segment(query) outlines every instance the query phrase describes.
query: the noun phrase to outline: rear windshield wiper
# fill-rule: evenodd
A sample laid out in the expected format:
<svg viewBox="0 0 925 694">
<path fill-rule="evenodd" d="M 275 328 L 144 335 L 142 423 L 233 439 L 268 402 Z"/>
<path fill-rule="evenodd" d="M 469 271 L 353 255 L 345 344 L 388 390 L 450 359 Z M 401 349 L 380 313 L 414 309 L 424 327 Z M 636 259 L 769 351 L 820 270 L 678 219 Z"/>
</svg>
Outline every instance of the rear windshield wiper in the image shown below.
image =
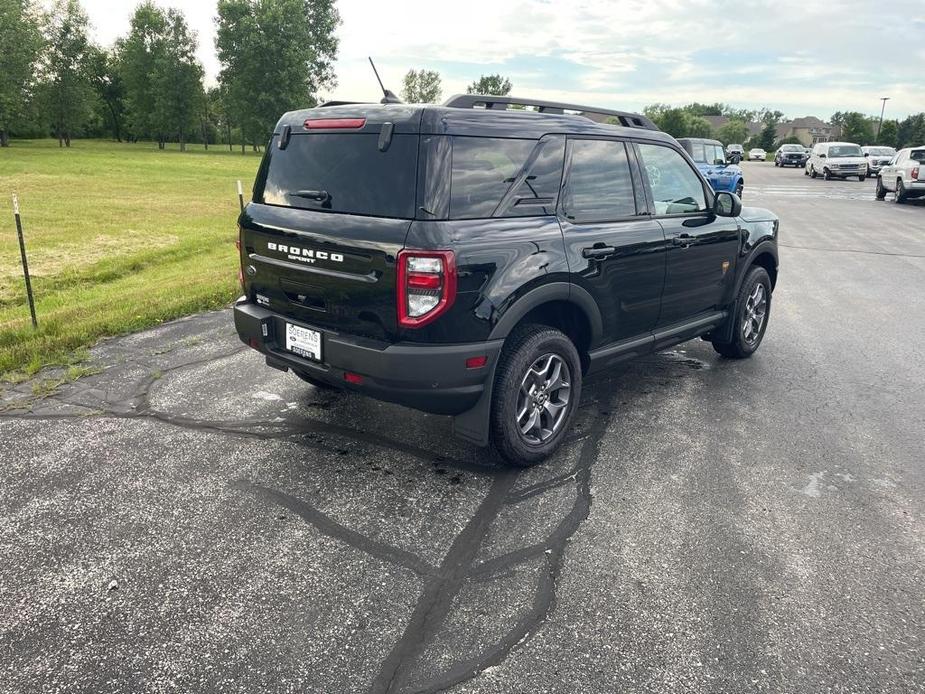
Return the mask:
<svg viewBox="0 0 925 694">
<path fill-rule="evenodd" d="M 329 193 L 324 190 L 300 190 L 290 193 L 290 195 L 315 200 L 321 202 L 327 201 L 330 197 Z"/>
</svg>

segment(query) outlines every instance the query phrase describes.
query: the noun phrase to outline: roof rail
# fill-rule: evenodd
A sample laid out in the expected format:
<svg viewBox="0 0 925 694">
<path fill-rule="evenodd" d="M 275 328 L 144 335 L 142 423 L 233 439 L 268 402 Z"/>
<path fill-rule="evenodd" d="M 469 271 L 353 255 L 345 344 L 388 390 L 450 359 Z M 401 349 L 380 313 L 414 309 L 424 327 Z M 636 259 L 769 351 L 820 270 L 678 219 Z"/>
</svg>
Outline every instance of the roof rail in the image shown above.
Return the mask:
<svg viewBox="0 0 925 694">
<path fill-rule="evenodd" d="M 459 94 L 449 98 L 443 105 L 447 107 L 472 109 L 473 108 L 482 108 L 490 110 L 508 110 L 509 106 L 533 107 L 537 113 L 579 115 L 596 122 L 606 122 L 612 118 L 625 127 L 631 127 L 658 130 L 657 126 L 648 118 L 640 114 L 572 104 L 516 97 L 469 94 Z M 574 113 L 566 114 L 566 110 Z"/>
</svg>

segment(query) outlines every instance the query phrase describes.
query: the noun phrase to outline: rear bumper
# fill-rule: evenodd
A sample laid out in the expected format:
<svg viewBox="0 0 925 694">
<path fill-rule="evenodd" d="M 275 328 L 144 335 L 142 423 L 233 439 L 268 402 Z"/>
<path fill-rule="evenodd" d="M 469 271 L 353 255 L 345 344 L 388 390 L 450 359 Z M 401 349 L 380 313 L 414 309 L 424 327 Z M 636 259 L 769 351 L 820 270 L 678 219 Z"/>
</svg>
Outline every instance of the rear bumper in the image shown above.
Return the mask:
<svg viewBox="0 0 925 694">
<path fill-rule="evenodd" d="M 435 414 L 456 415 L 471 409 L 479 400 L 500 353 L 503 340 L 461 344 L 385 343 L 364 338 L 343 335 L 290 319 L 241 298 L 234 306 L 235 327 L 241 340 L 264 355 L 269 366 L 283 370 L 292 369 L 334 386 Z M 285 325 L 286 321 L 321 332 L 322 336 L 322 363 L 307 359 L 285 350 Z M 465 368 L 466 358 L 484 355 L 488 358 L 485 366 L 474 369 Z M 345 382 L 346 371 L 363 376 L 360 384 Z"/>
</svg>

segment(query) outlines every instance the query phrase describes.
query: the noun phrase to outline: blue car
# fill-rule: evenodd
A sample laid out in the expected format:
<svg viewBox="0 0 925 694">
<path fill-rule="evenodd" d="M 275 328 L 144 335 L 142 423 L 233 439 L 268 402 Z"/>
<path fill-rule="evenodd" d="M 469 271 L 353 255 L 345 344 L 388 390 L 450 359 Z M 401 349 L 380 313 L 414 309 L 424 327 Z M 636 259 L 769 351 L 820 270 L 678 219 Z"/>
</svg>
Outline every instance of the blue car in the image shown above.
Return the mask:
<svg viewBox="0 0 925 694">
<path fill-rule="evenodd" d="M 716 192 L 725 191 L 736 193 L 741 198 L 744 186 L 742 170 L 737 164 L 726 164 L 726 153 L 722 144 L 716 140 L 700 138 L 679 138 L 678 141 L 691 157 Z"/>
</svg>

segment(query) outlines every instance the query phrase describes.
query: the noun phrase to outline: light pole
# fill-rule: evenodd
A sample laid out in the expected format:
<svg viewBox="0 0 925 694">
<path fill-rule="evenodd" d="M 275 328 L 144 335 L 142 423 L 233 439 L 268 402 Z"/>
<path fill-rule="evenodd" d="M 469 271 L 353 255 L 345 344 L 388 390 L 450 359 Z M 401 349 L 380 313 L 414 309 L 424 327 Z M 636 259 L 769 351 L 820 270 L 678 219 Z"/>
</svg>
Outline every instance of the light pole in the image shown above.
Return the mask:
<svg viewBox="0 0 925 694">
<path fill-rule="evenodd" d="M 880 119 L 879 121 L 877 134 L 876 138 L 879 144 L 879 139 L 882 126 L 883 119 L 885 108 L 886 101 L 888 101 L 891 97 L 881 97 L 882 106 L 881 111 Z"/>
</svg>

